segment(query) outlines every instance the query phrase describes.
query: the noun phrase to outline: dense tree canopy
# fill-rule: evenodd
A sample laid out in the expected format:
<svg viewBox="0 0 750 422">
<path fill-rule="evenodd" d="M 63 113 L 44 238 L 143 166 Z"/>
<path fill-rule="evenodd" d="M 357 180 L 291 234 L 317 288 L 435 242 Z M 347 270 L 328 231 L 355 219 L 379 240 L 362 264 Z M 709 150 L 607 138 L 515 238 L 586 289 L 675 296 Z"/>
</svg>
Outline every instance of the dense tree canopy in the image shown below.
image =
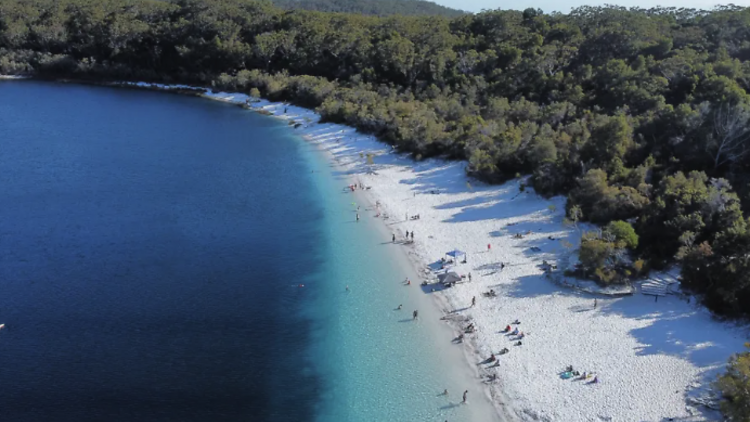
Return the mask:
<svg viewBox="0 0 750 422">
<path fill-rule="evenodd" d="M 468 160 L 468 172 L 487 181 L 500 181 L 520 173 L 531 174 L 534 187 L 541 194 L 568 194 L 570 217 L 610 226 L 600 233 L 588 234 L 585 254 L 600 280 L 616 280 L 641 268 L 682 259 L 685 285 L 702 295 L 714 310 L 732 315 L 750 314 L 750 236 L 745 215 L 750 203 L 750 9 L 731 6 L 708 11 L 668 8 L 640 9 L 581 7 L 567 15 L 497 10 L 451 18 L 432 16 L 369 16 L 280 9 L 262 0 L 0 0 L 0 72 L 46 76 L 192 83 L 244 91 L 316 108 L 326 120 L 345 123 L 376 135 L 418 158 L 440 155 Z M 628 269 L 625 250 L 640 255 L 639 268 Z"/>
<path fill-rule="evenodd" d="M 396 15 L 408 16 L 431 15 L 449 17 L 457 17 L 465 14 L 465 12 L 439 5 L 430 1 L 420 0 L 272 0 L 274 5 L 287 10 L 299 9 L 306 10 L 326 12 L 359 13 L 367 15 L 383 16 Z"/>
</svg>

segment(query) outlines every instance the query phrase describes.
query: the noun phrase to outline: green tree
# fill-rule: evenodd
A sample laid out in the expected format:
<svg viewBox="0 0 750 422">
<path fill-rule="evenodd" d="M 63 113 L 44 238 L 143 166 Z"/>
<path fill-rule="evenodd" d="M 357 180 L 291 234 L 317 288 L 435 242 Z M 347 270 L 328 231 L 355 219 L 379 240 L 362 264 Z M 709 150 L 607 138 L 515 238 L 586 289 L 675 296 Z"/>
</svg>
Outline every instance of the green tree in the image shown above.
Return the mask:
<svg viewBox="0 0 750 422">
<path fill-rule="evenodd" d="M 750 422 L 750 352 L 745 352 L 733 356 L 730 360 L 727 368 L 727 372 L 719 378 L 715 385 L 724 397 L 721 407 L 723 412 L 733 421 L 740 422 Z M 747 343 L 745 347 L 750 348 L 750 343 Z"/>
<path fill-rule="evenodd" d="M 612 221 L 605 227 L 604 231 L 614 237 L 614 242 L 618 247 L 622 248 L 637 249 L 639 237 L 630 223 L 623 221 Z"/>
</svg>

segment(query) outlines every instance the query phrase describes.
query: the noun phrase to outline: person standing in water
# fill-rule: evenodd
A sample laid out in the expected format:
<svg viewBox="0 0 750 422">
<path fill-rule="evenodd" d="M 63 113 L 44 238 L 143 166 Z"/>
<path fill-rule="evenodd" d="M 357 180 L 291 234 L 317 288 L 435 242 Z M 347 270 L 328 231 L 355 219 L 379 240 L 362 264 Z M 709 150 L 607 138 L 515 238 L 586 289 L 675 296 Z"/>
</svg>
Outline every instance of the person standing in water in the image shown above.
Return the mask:
<svg viewBox="0 0 750 422">
<path fill-rule="evenodd" d="M 472 305 L 470 306 L 474 307 L 476 302 L 476 297 L 474 297 L 476 296 L 472 297 Z"/>
<path fill-rule="evenodd" d="M 414 239 L 414 232 L 413 230 L 410 234 L 412 242 Z"/>
<path fill-rule="evenodd" d="M 358 222 L 360 219 L 360 217 L 358 213 L 356 215 L 356 221 Z"/>
<path fill-rule="evenodd" d="M 466 404 L 467 398 L 468 390 L 465 390 L 463 394 L 463 399 L 462 403 Z"/>
<path fill-rule="evenodd" d="M 396 237 L 394 233 L 392 236 L 392 242 L 395 243 L 396 239 Z"/>
<path fill-rule="evenodd" d="M 419 311 L 415 310 L 413 312 L 413 320 L 416 320 L 418 317 L 418 312 Z"/>
</svg>

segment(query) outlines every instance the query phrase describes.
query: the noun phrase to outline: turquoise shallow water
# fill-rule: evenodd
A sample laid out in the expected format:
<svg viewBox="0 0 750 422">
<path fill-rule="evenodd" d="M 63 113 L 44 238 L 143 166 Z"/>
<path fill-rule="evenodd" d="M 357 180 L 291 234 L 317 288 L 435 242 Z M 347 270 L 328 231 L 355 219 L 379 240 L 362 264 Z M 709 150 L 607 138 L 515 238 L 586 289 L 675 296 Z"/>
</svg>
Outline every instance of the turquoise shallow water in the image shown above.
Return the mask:
<svg viewBox="0 0 750 422">
<path fill-rule="evenodd" d="M 396 421 L 469 420 L 466 407 L 458 405 L 463 388 L 448 367 L 465 364 L 437 350 L 450 342 L 450 337 L 436 337 L 434 327 L 426 327 L 425 315 L 434 315 L 421 290 L 416 283 L 404 287 L 404 259 L 396 259 L 395 254 L 402 253 L 401 246 L 390 244 L 390 238 L 373 225 L 381 224 L 362 203 L 361 220 L 356 223 L 356 198 L 342 189 L 350 183 L 339 169 L 332 167 L 324 153 L 311 146 L 305 151 L 315 172 L 314 184 L 321 197 L 324 219 L 323 234 L 326 249 L 320 284 L 309 312 L 317 327 L 310 357 L 325 376 L 325 394 L 316 414 L 319 421 Z M 412 321 L 412 310 L 421 306 L 422 321 Z M 439 395 L 445 387 L 452 392 L 449 398 Z M 402 310 L 395 310 L 400 303 L 404 305 Z"/>
<path fill-rule="evenodd" d="M 2 421 L 114 421 L 445 421 L 467 420 L 467 407 L 455 405 L 464 386 L 453 385 L 456 360 L 437 350 L 451 339 L 438 336 L 429 321 L 411 321 L 413 308 L 428 316 L 425 298 L 417 285 L 403 286 L 403 266 L 394 256 L 398 251 L 365 210 L 357 224 L 352 195 L 341 191 L 347 183 L 324 154 L 298 137 L 286 124 L 233 106 L 190 97 L 127 90 L 33 82 L 0 82 L 0 321 L 7 325 L 0 335 L 0 405 Z M 449 398 L 437 395 L 446 387 L 454 394 Z"/>
</svg>

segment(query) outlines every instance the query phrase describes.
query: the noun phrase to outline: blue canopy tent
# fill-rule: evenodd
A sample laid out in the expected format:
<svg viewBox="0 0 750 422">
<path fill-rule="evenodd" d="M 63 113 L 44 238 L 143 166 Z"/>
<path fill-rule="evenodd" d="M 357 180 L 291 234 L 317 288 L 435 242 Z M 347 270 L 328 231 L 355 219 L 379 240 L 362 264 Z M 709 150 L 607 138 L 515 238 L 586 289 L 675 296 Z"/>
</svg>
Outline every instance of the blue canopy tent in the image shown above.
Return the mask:
<svg viewBox="0 0 750 422">
<path fill-rule="evenodd" d="M 456 249 L 452 251 L 446 253 L 447 256 L 451 256 L 452 257 L 457 261 L 459 256 L 464 256 L 464 260 L 466 257 L 466 253 L 462 251 Z"/>
</svg>

